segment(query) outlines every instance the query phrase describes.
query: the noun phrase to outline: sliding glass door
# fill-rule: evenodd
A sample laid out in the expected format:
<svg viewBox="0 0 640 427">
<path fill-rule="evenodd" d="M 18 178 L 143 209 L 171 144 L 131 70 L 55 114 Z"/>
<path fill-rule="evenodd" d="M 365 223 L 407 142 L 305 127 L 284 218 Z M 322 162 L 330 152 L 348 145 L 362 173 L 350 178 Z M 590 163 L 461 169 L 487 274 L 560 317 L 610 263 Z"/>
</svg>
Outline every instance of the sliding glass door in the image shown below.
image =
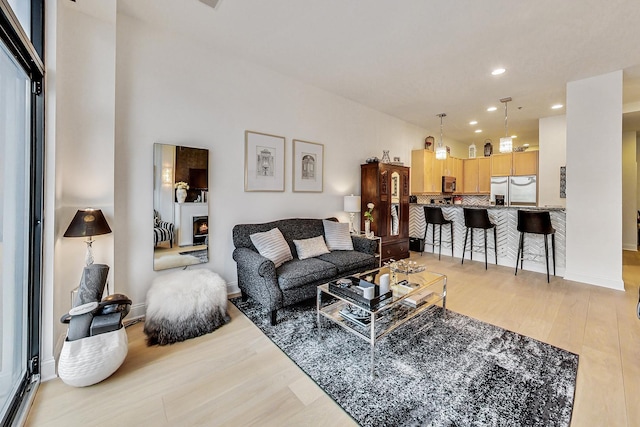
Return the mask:
<svg viewBox="0 0 640 427">
<path fill-rule="evenodd" d="M 0 426 L 19 423 L 25 419 L 28 399 L 32 397 L 39 381 L 39 363 L 41 292 L 43 176 L 43 124 L 44 102 L 42 87 L 44 66 L 41 59 L 43 43 L 43 0 L 0 0 Z"/>
<path fill-rule="evenodd" d="M 2 343 L 0 354 L 0 400 L 3 413 L 7 412 L 12 401 L 21 386 L 27 367 L 27 340 L 28 268 L 28 227 L 24 213 L 28 211 L 29 206 L 28 165 L 30 141 L 30 90 L 29 77 L 15 62 L 3 44 L 0 48 L 0 233 L 0 339 Z"/>
</svg>

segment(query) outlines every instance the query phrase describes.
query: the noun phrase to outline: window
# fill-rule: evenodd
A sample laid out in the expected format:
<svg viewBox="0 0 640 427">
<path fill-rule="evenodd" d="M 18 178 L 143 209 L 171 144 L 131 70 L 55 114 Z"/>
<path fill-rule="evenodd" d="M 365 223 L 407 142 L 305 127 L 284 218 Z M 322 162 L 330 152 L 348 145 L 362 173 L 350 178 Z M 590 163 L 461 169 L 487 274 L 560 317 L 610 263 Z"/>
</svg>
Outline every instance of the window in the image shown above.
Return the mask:
<svg viewBox="0 0 640 427">
<path fill-rule="evenodd" d="M 41 267 L 41 228 L 42 208 L 43 98 L 41 87 L 43 68 L 38 52 L 42 52 L 42 0 L 9 0 L 9 3 L 0 2 L 0 95 L 0 424 L 8 425 L 24 414 L 22 404 L 25 398 L 36 389 L 39 378 L 39 346 Z"/>
</svg>

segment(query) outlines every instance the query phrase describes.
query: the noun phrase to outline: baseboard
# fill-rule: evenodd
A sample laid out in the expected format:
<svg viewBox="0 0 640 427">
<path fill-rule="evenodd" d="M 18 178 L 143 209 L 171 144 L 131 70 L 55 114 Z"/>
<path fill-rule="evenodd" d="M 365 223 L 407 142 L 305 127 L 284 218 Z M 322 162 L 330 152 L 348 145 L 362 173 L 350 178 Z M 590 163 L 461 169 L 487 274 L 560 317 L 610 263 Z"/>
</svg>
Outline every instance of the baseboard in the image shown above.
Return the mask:
<svg viewBox="0 0 640 427">
<path fill-rule="evenodd" d="M 602 277 L 579 274 L 569 272 L 565 274 L 564 279 L 567 280 L 574 281 L 616 290 L 624 291 L 624 282 L 621 278 L 620 280 Z"/>
<path fill-rule="evenodd" d="M 136 304 L 132 304 L 132 305 L 128 314 L 125 319 L 127 320 L 131 320 L 140 318 L 145 316 L 146 314 L 146 304 L 144 303 L 140 303 Z"/>
<path fill-rule="evenodd" d="M 623 250 L 631 251 L 636 252 L 638 251 L 638 246 L 632 243 L 631 244 L 627 243 L 623 244 Z"/>
<path fill-rule="evenodd" d="M 57 378 L 56 369 L 56 361 L 54 358 L 50 358 L 42 361 L 40 367 L 41 380 L 42 382 L 51 380 Z"/>
<path fill-rule="evenodd" d="M 227 283 L 227 293 L 228 295 L 233 294 L 237 294 L 241 292 L 239 287 L 236 280 L 236 282 Z"/>
</svg>

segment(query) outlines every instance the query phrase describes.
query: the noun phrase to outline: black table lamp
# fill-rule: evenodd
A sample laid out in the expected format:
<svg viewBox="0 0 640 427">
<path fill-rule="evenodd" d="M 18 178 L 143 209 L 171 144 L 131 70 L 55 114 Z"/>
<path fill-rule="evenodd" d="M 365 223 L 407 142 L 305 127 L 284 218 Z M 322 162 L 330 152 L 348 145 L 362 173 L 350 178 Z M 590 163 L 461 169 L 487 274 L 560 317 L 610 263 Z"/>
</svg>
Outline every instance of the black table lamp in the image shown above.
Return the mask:
<svg viewBox="0 0 640 427">
<path fill-rule="evenodd" d="M 88 208 L 83 210 L 78 210 L 66 231 L 63 237 L 86 237 L 87 251 L 85 260 L 87 266 L 93 264 L 92 243 L 93 243 L 92 236 L 107 234 L 112 232 L 101 210 L 99 209 L 94 209 Z"/>
</svg>

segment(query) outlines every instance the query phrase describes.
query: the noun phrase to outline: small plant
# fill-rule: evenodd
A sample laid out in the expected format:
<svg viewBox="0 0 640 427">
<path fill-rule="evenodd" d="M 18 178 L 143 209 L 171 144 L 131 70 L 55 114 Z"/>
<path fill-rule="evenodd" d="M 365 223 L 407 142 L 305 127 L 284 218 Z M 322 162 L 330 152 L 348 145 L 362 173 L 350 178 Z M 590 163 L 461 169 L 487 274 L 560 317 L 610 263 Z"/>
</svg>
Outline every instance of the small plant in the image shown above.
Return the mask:
<svg viewBox="0 0 640 427">
<path fill-rule="evenodd" d="M 373 217 L 372 212 L 374 208 L 375 205 L 372 203 L 368 203 L 367 205 L 368 211 L 365 211 L 364 214 L 365 219 L 369 221 L 373 221 Z"/>
<path fill-rule="evenodd" d="M 175 188 L 178 189 L 183 189 L 187 190 L 189 189 L 189 185 L 185 182 L 184 181 L 180 181 L 175 184 Z"/>
</svg>

